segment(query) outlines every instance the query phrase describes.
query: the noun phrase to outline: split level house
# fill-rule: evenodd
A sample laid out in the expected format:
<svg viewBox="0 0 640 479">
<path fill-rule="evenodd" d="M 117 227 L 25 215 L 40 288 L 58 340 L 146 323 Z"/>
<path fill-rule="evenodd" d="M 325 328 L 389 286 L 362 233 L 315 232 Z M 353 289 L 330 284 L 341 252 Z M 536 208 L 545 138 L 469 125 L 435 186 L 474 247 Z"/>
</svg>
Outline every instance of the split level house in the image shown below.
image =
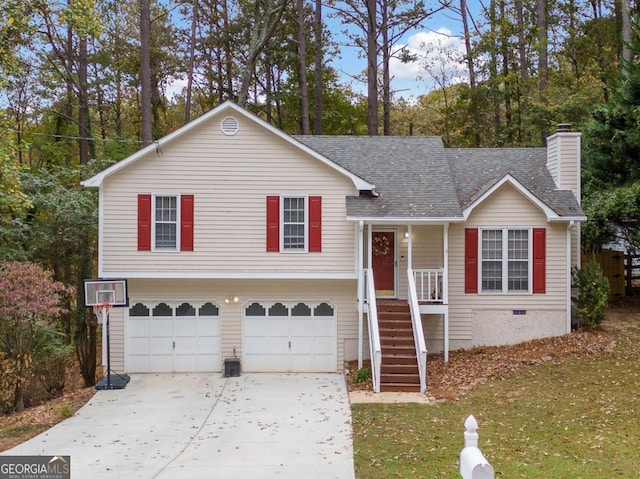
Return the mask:
<svg viewBox="0 0 640 479">
<path fill-rule="evenodd" d="M 111 370 L 125 372 L 221 372 L 226 358 L 238 358 L 243 372 L 342 372 L 346 360 L 371 361 L 375 391 L 426 389 L 427 354 L 483 345 L 498 345 L 569 333 L 571 325 L 571 266 L 579 263 L 580 223 L 586 219 L 580 205 L 580 134 L 564 128 L 549 137 L 546 148 L 449 149 L 436 137 L 289 136 L 229 101 L 82 183 L 99 191 L 99 277 L 127 279 L 129 306 L 111 310 Z"/>
</svg>

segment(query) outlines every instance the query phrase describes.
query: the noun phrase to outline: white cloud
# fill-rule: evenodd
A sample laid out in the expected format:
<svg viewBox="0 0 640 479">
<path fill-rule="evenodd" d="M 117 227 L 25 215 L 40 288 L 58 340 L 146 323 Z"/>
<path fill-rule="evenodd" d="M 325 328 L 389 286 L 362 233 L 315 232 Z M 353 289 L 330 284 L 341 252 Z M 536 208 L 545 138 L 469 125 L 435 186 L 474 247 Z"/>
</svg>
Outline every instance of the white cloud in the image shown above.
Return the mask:
<svg viewBox="0 0 640 479">
<path fill-rule="evenodd" d="M 394 57 L 390 62 L 390 73 L 394 79 L 403 79 L 417 81 L 422 80 L 428 83 L 433 83 L 433 76 L 441 77 L 446 76 L 448 83 L 457 83 L 466 81 L 467 77 L 466 70 L 463 62 L 465 51 L 463 39 L 453 34 L 449 29 L 442 27 L 435 31 L 420 31 L 408 37 L 405 45 L 397 45 L 398 49 L 404 47 L 411 54 L 417 57 L 416 61 L 405 63 Z"/>
</svg>

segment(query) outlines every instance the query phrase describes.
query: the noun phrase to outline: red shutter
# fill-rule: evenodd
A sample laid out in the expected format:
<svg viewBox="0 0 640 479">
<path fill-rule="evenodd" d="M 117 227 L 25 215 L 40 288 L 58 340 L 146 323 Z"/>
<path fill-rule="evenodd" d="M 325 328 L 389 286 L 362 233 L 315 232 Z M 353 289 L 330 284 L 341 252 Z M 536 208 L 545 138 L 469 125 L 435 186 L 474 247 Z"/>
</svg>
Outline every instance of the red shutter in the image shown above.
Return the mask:
<svg viewBox="0 0 640 479">
<path fill-rule="evenodd" d="M 151 208 L 152 198 L 150 194 L 139 194 L 138 199 L 138 251 L 151 251 L 151 214 L 152 210 Z"/>
<path fill-rule="evenodd" d="M 194 195 L 180 195 L 180 219 L 181 223 L 180 230 L 180 251 L 194 251 Z"/>
<path fill-rule="evenodd" d="M 309 233 L 308 252 L 321 252 L 322 248 L 322 227 L 321 229 L 322 221 L 322 213 L 321 202 L 322 198 L 319 196 L 310 196 L 308 201 L 309 205 L 309 226 L 308 224 Z"/>
<path fill-rule="evenodd" d="M 280 226 L 279 222 L 280 206 L 280 196 L 267 196 L 266 209 L 266 221 L 267 225 L 266 232 L 266 252 L 279 252 L 280 248 Z"/>
<path fill-rule="evenodd" d="M 546 228 L 533 228 L 533 294 L 546 294 Z"/>
<path fill-rule="evenodd" d="M 478 228 L 465 228 L 465 293 L 478 293 Z"/>
</svg>

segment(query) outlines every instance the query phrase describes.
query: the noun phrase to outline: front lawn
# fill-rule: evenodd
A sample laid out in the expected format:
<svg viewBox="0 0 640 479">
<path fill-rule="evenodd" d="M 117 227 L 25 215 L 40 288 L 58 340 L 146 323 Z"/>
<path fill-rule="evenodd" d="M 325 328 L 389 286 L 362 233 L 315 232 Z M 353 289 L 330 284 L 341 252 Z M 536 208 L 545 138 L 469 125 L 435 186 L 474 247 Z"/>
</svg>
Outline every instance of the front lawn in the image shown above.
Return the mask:
<svg viewBox="0 0 640 479">
<path fill-rule="evenodd" d="M 357 479 L 388 478 L 460 478 L 458 457 L 463 444 L 464 420 L 472 413 L 479 422 L 479 446 L 494 468 L 496 477 L 515 478 L 556 478 L 591 479 L 640 477 L 638 450 L 640 437 L 640 310 L 618 308 L 610 311 L 603 331 L 596 333 L 600 342 L 604 336 L 612 346 L 606 351 L 592 351 L 586 346 L 582 354 L 545 356 L 520 367 L 513 367 L 513 360 L 499 370 L 491 369 L 491 376 L 455 399 L 431 405 L 355 404 L 353 408 L 355 466 Z"/>
</svg>

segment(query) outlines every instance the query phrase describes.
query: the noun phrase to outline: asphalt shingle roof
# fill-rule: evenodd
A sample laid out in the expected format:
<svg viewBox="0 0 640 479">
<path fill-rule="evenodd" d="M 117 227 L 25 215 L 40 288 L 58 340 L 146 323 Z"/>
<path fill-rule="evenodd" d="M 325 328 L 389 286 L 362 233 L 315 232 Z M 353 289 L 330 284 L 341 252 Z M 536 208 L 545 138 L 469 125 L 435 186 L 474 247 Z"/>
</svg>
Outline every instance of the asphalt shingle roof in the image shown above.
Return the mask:
<svg viewBox="0 0 640 479">
<path fill-rule="evenodd" d="M 545 148 L 445 149 L 440 137 L 294 136 L 297 140 L 356 175 L 375 185 L 378 197 L 364 195 L 347 198 L 347 214 L 352 217 L 403 218 L 424 219 L 462 218 L 462 210 L 508 174 L 515 179 L 560 216 L 583 216 L 581 208 L 571 192 L 567 190 L 558 190 L 546 166 L 546 152 Z"/>
<path fill-rule="evenodd" d="M 568 190 L 559 190 L 546 166 L 546 148 L 478 148 L 476 149 L 446 149 L 458 197 L 462 208 L 464 208 L 477 199 L 506 175 L 509 174 L 530 192 L 554 211 L 560 216 L 582 216 L 583 212 L 572 192 Z"/>
</svg>

